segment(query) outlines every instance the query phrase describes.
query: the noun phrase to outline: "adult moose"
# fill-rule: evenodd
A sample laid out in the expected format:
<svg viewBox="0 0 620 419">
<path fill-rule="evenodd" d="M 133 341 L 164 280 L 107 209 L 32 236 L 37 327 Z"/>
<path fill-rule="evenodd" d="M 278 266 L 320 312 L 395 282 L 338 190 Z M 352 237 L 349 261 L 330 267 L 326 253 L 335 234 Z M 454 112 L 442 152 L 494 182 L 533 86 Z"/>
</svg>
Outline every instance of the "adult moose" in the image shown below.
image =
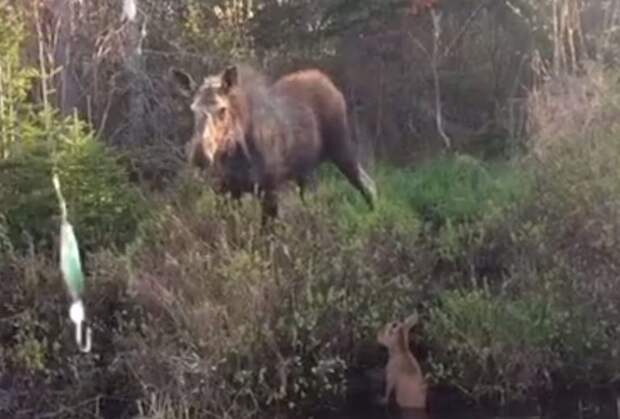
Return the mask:
<svg viewBox="0 0 620 419">
<path fill-rule="evenodd" d="M 172 74 L 183 94 L 192 98 L 191 108 L 194 114 L 194 132 L 186 148 L 189 162 L 202 167 L 209 166 L 213 170 L 218 192 L 229 192 L 236 200 L 245 192 L 260 192 L 262 208 L 262 224 L 278 215 L 277 189 L 287 181 L 295 181 L 299 186 L 302 199 L 305 184 L 315 168 L 326 160 L 331 161 L 361 194 L 372 210 L 376 199 L 376 185 L 361 166 L 350 139 L 346 103 L 342 94 L 325 74 L 315 69 L 302 70 L 284 76 L 272 84 L 261 74 L 249 66 L 235 65 L 227 68 L 219 74 L 207 77 L 199 87 L 187 73 L 172 68 Z"/>
</svg>

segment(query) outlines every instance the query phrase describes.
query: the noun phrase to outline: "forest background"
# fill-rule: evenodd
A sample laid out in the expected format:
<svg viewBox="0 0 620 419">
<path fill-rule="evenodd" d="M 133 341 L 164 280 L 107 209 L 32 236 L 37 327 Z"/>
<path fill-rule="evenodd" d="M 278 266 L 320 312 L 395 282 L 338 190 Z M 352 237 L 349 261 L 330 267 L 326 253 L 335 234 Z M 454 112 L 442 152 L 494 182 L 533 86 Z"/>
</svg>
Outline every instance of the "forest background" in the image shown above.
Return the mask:
<svg viewBox="0 0 620 419">
<path fill-rule="evenodd" d="M 374 340 L 379 325 L 419 310 L 421 322 L 414 330 L 412 346 L 433 389 L 448 388 L 472 400 L 500 404 L 577 386 L 614 388 L 620 370 L 620 281 L 620 72 L 620 3 L 616 0 L 129 0 L 0 0 L 0 413 L 16 417 L 196 417 L 243 418 L 275 411 L 307 412 L 319 406 L 338 405 L 351 395 L 355 373 L 384 365 L 386 355 Z M 170 77 L 170 67 L 184 68 L 198 80 L 236 61 L 251 62 L 274 79 L 288 71 L 313 66 L 325 70 L 345 94 L 360 155 L 379 187 L 379 207 L 371 213 L 337 172 L 324 166 L 307 205 L 287 193 L 276 237 L 259 234 L 257 202 L 247 199 L 240 208 L 227 207 L 187 166 L 182 150 L 194 127 L 187 100 L 179 95 Z M 58 267 L 59 212 L 50 178 L 53 169 L 58 171 L 84 259 L 87 318 L 94 331 L 93 351 L 87 355 L 77 352 L 67 314 L 67 299 Z"/>
</svg>

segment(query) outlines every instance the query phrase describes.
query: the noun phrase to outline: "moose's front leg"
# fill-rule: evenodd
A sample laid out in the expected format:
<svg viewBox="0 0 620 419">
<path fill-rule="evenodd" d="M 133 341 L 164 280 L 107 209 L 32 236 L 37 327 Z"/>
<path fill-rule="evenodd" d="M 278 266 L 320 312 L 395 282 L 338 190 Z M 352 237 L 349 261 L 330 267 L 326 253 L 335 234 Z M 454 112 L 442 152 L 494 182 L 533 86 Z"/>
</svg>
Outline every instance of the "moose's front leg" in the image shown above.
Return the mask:
<svg viewBox="0 0 620 419">
<path fill-rule="evenodd" d="M 277 196 L 274 190 L 270 189 L 268 189 L 263 192 L 261 204 L 262 204 L 262 217 L 261 224 L 264 229 L 270 221 L 278 217 L 278 207 Z"/>
</svg>

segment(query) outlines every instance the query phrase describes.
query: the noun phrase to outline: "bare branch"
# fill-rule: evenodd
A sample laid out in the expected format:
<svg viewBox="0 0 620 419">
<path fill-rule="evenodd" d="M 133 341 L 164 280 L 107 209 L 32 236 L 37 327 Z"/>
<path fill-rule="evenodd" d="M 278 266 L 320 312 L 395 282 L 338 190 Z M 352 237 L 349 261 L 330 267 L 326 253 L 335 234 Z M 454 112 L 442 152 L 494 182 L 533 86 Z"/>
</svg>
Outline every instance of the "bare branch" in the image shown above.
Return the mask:
<svg viewBox="0 0 620 419">
<path fill-rule="evenodd" d="M 442 60 L 448 56 L 449 56 L 452 51 L 460 40 L 465 34 L 469 28 L 483 9 L 490 4 L 492 0 L 486 0 L 488 1 L 481 2 L 472 12 L 468 18 L 462 26 L 458 34 L 454 37 L 450 43 L 444 50 L 441 55 L 440 59 Z M 431 14 L 436 13 L 432 8 L 431 10 Z"/>
</svg>

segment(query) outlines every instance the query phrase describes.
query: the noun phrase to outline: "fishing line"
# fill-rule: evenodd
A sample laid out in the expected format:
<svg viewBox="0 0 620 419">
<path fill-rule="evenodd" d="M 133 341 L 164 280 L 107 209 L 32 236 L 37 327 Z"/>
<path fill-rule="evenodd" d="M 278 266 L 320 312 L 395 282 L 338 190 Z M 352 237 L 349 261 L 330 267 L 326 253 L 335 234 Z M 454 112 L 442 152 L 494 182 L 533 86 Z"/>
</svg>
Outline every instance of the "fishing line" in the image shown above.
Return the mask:
<svg viewBox="0 0 620 419">
<path fill-rule="evenodd" d="M 85 320 L 85 314 L 84 305 L 82 301 L 82 293 L 84 289 L 84 277 L 81 265 L 79 251 L 78 243 L 72 227 L 68 220 L 66 204 L 60 188 L 60 182 L 57 173 L 54 171 L 52 180 L 59 202 L 61 213 L 60 244 L 60 265 L 63 278 L 72 299 L 72 303 L 69 311 L 69 316 L 75 327 L 75 336 L 76 342 L 80 351 L 87 353 L 91 351 L 92 335 L 91 327 L 87 327 L 85 331 L 87 335 L 83 336 L 83 324 Z"/>
</svg>

